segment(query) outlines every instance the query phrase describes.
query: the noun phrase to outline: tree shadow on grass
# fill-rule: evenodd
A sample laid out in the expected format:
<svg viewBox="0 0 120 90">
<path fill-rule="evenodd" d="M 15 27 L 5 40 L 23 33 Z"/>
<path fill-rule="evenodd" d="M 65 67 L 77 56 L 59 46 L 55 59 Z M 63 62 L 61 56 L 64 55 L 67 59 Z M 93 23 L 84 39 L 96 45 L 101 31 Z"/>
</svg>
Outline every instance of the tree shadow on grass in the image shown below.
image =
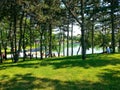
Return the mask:
<svg viewBox="0 0 120 90">
<path fill-rule="evenodd" d="M 53 59 L 51 60 L 45 60 L 40 63 L 41 67 L 42 66 L 52 65 L 54 68 L 55 69 L 63 68 L 72 67 L 80 67 L 87 68 L 96 67 L 100 67 L 109 65 L 113 65 L 120 64 L 120 59 L 116 58 L 108 58 L 106 55 L 101 57 L 102 56 L 97 55 L 97 56 L 94 55 L 90 57 L 85 60 L 81 60 L 79 57 L 79 56 L 70 57 L 60 58 L 60 60 L 56 59 L 58 60 Z"/>
<path fill-rule="evenodd" d="M 27 68 L 39 68 L 41 66 L 50 66 L 50 65 L 55 69 L 63 68 L 72 67 L 82 67 L 88 69 L 86 68 L 96 67 L 100 67 L 109 65 L 113 65 L 120 64 L 120 59 L 114 57 L 114 58 L 112 57 L 108 58 L 107 55 L 102 55 L 102 56 L 99 54 L 95 54 L 97 55 L 89 55 L 87 59 L 85 60 L 81 60 L 80 58 L 81 56 L 66 57 L 60 58 L 55 58 L 40 60 L 28 60 L 23 62 L 13 63 L 9 63 L 1 65 L 0 66 L 0 70 L 1 70 L 5 69 L 4 70 L 8 68 L 14 67 Z"/>
<path fill-rule="evenodd" d="M 16 67 L 19 67 L 24 69 L 25 68 L 39 68 L 40 65 L 36 63 L 19 63 L 15 64 L 10 64 L 5 66 L 5 65 L 0 66 L 0 70 L 3 70 Z"/>
<path fill-rule="evenodd" d="M 37 68 L 41 65 L 39 65 L 39 61 L 35 60 L 28 60 L 26 61 L 22 62 L 24 61 L 20 62 L 22 61 L 15 63 L 4 63 L 0 65 L 0 70 L 4 70 L 10 68 L 16 67 L 25 68 Z"/>
<path fill-rule="evenodd" d="M 118 74 L 119 72 L 112 71 L 108 71 L 108 72 L 106 75 L 105 73 L 100 76 L 99 76 L 104 82 L 100 81 L 102 82 L 97 82 L 87 81 L 83 80 L 85 81 L 65 81 L 57 80 L 46 78 L 39 78 L 35 77 L 30 73 L 23 75 L 17 74 L 12 78 L 10 80 L 5 78 L 7 78 L 10 77 L 6 75 L 2 76 L 2 80 L 0 82 L 0 90 L 119 90 L 120 86 L 119 84 L 120 82 L 120 77 L 114 76 L 113 78 L 113 74 L 117 73 Z"/>
<path fill-rule="evenodd" d="M 109 69 L 105 69 L 105 72 L 104 72 L 97 76 L 102 79 L 100 80 L 102 81 L 105 86 L 106 84 L 106 89 L 104 90 L 120 90 L 120 71 L 118 66 L 118 69 L 114 70 Z"/>
</svg>

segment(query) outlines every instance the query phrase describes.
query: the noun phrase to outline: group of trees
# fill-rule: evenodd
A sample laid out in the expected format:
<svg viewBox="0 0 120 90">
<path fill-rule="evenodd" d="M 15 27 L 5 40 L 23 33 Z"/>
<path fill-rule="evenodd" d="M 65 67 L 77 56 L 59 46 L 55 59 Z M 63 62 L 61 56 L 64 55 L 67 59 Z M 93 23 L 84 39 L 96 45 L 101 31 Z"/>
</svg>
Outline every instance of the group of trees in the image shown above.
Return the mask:
<svg viewBox="0 0 120 90">
<path fill-rule="evenodd" d="M 40 54 L 42 60 L 43 56 L 43 46 L 45 49 L 45 53 L 48 49 L 50 57 L 52 57 L 52 53 L 53 49 L 57 49 L 58 51 L 58 56 L 60 56 L 61 48 L 63 49 L 63 54 L 64 56 L 65 43 L 67 46 L 67 56 L 69 56 L 69 48 L 70 42 L 71 40 L 71 44 L 72 52 L 73 52 L 73 39 L 74 41 L 73 32 L 73 27 L 76 22 L 79 27 L 80 25 L 81 30 L 81 34 L 79 38 L 80 45 L 82 46 L 82 59 L 86 59 L 86 49 L 90 48 L 91 46 L 92 50 L 92 53 L 94 53 L 94 47 L 98 45 L 103 47 L 103 52 L 105 51 L 105 47 L 109 45 L 112 49 L 114 54 L 115 52 L 115 48 L 117 45 L 120 52 L 120 0 L 1 0 L 0 3 L 0 56 L 3 48 L 5 52 L 5 56 L 6 58 L 7 48 L 8 46 L 11 47 L 10 53 L 13 54 L 13 62 L 17 62 L 19 58 L 19 54 L 21 50 L 22 49 L 23 49 L 24 55 L 23 60 L 25 60 L 26 47 L 29 46 L 32 51 L 32 47 L 36 41 L 37 40 L 39 40 Z M 52 33 L 54 29 L 56 29 L 60 30 L 58 34 L 54 34 Z M 71 53 L 72 56 L 74 54 L 72 53 Z M 66 32 L 67 34 L 64 33 Z M 2 63 L 2 58 L 1 61 Z"/>
</svg>

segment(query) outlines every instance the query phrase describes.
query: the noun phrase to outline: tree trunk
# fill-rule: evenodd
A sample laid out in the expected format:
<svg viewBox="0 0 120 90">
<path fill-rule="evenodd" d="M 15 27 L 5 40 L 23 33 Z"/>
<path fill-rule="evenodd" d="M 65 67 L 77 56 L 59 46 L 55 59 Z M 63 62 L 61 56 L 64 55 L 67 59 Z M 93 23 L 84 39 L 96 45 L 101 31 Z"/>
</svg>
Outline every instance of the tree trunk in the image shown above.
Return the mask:
<svg viewBox="0 0 120 90">
<path fill-rule="evenodd" d="M 14 37 L 14 62 L 16 63 L 18 61 L 18 57 L 17 46 L 17 38 L 16 33 L 17 29 L 16 24 L 17 26 L 17 16 L 16 3 L 14 6 L 14 21 L 13 25 Z"/>
<path fill-rule="evenodd" d="M 32 29 L 31 31 L 32 25 L 32 18 L 30 16 L 30 51 L 29 56 L 30 54 L 30 59 L 32 59 Z"/>
<path fill-rule="evenodd" d="M 63 33 L 63 56 L 65 56 L 65 35 Z"/>
<path fill-rule="evenodd" d="M 85 40 L 85 32 L 84 25 L 85 27 L 84 20 L 84 0 L 81 0 L 81 19 L 82 17 L 81 21 L 82 19 L 81 27 L 81 31 L 82 37 L 81 38 L 82 50 L 82 58 L 84 61 L 86 57 L 86 53 Z"/>
<path fill-rule="evenodd" d="M 26 54 L 26 50 L 25 45 L 26 47 L 25 42 L 26 44 L 25 40 L 26 42 L 25 37 L 25 35 L 26 31 L 25 33 L 26 27 L 27 23 L 26 25 L 27 21 L 27 17 L 26 16 L 25 20 L 24 24 L 25 22 L 24 26 L 23 35 L 23 60 L 24 62 L 27 55 Z"/>
<path fill-rule="evenodd" d="M 43 37 L 42 39 L 43 35 L 43 31 L 45 26 L 44 27 L 44 23 L 43 25 L 39 25 L 41 26 L 40 33 L 40 58 L 43 59 L 43 48 L 42 50 L 43 46 Z"/>
<path fill-rule="evenodd" d="M 6 61 L 7 57 L 7 46 L 8 42 L 7 38 L 6 39 L 4 42 L 4 58 Z M 6 31 L 6 37 L 7 37 L 7 29 Z"/>
<path fill-rule="evenodd" d="M 60 57 L 61 47 L 61 40 L 62 42 L 61 37 L 61 26 L 60 28 L 59 39 L 59 48 L 58 53 L 58 57 Z"/>
<path fill-rule="evenodd" d="M 104 34 L 102 35 L 103 39 L 103 54 L 106 50 L 105 43 L 105 35 Z"/>
<path fill-rule="evenodd" d="M 80 44 L 77 52 L 77 56 L 78 55 L 81 47 Z"/>
<path fill-rule="evenodd" d="M 69 21 L 68 19 L 67 30 L 67 56 L 69 56 Z"/>
<path fill-rule="evenodd" d="M 1 48 L 2 50 L 1 45 L 2 47 L 1 43 L 2 43 L 0 40 L 0 58 L 0 63 L 2 63 L 2 51 Z M 0 39 L 1 40 L 2 40 L 2 36 L 1 33 L 2 35 L 2 30 L 0 28 Z"/>
<path fill-rule="evenodd" d="M 40 59 L 43 59 L 43 53 L 42 50 L 43 52 L 42 48 L 43 46 L 42 43 L 43 45 L 42 38 L 43 35 L 41 31 L 40 38 Z"/>
<path fill-rule="evenodd" d="M 73 56 L 73 23 L 72 21 L 71 33 L 71 56 Z"/>
<path fill-rule="evenodd" d="M 52 26 L 50 22 L 49 23 L 49 56 L 52 57 Z"/>
<path fill-rule="evenodd" d="M 10 27 L 9 31 L 9 35 L 8 39 L 10 36 L 10 41 L 11 51 L 10 55 L 11 53 L 12 62 L 14 62 L 14 58 L 13 60 L 14 55 L 14 51 L 13 40 L 14 34 L 13 36 L 12 27 L 13 24 L 10 20 L 9 27 Z"/>
<path fill-rule="evenodd" d="M 3 58 L 2 57 L 1 46 L 1 42 L 0 45 L 0 63 L 4 62 L 2 60 Z"/>
<path fill-rule="evenodd" d="M 118 41 L 119 45 L 118 48 L 118 52 L 120 52 L 120 37 L 119 39 L 119 43 Z"/>
<path fill-rule="evenodd" d="M 94 18 L 93 16 L 92 27 L 92 54 L 94 54 Z"/>
<path fill-rule="evenodd" d="M 23 23 L 24 13 L 23 11 L 20 19 L 19 29 L 20 27 L 20 35 L 18 48 L 18 56 L 21 50 L 22 43 L 23 35 L 22 25 Z"/>
<path fill-rule="evenodd" d="M 45 54 L 45 58 L 47 58 L 47 53 L 46 55 L 47 51 L 48 43 L 47 44 L 48 38 L 47 39 L 48 35 L 47 37 L 48 29 L 46 28 L 48 28 L 46 23 L 46 27 L 44 35 L 44 40 L 45 38 L 44 42 Z"/>
<path fill-rule="evenodd" d="M 112 45 L 112 53 L 115 53 L 115 32 L 114 28 L 115 30 L 114 21 L 114 0 L 111 0 L 111 20 L 112 30 L 112 34 L 111 32 L 112 36 L 112 40 L 111 45 L 112 43 L 111 47 Z"/>
<path fill-rule="evenodd" d="M 7 57 L 7 43 L 5 41 L 4 46 L 4 58 L 6 61 Z"/>
</svg>

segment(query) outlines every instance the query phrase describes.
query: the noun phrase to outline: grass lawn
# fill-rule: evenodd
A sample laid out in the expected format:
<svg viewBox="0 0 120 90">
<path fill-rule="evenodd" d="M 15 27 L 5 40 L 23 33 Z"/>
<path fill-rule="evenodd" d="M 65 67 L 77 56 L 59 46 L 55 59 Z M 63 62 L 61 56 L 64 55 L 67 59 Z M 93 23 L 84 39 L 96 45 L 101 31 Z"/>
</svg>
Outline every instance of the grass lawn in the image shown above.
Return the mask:
<svg viewBox="0 0 120 90">
<path fill-rule="evenodd" d="M 60 58 L 54 58 L 50 59 L 38 60 L 33 59 L 31 60 L 27 60 L 23 62 L 21 61 L 17 63 L 11 63 L 5 62 L 2 64 L 0 64 L 0 90 L 120 90 L 120 54 L 97 54 L 93 55 L 87 55 L 87 59 L 84 61 L 81 60 L 81 56 L 66 57 Z"/>
</svg>

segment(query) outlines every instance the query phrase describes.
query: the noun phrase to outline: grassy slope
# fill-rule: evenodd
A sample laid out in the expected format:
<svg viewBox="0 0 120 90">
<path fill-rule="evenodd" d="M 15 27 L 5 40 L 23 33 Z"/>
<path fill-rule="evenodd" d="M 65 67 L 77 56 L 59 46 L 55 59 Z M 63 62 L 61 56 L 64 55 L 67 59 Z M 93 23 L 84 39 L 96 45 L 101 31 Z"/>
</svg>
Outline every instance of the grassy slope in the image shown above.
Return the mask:
<svg viewBox="0 0 120 90">
<path fill-rule="evenodd" d="M 28 60 L 24 62 L 12 63 L 5 63 L 1 65 L 0 66 L 0 90 L 119 90 L 120 88 L 120 54 L 98 54 L 94 55 L 90 55 L 86 56 L 89 57 L 84 61 L 83 62 L 80 58 L 80 56 L 69 57 L 59 58 L 48 59 L 42 60 Z"/>
</svg>

